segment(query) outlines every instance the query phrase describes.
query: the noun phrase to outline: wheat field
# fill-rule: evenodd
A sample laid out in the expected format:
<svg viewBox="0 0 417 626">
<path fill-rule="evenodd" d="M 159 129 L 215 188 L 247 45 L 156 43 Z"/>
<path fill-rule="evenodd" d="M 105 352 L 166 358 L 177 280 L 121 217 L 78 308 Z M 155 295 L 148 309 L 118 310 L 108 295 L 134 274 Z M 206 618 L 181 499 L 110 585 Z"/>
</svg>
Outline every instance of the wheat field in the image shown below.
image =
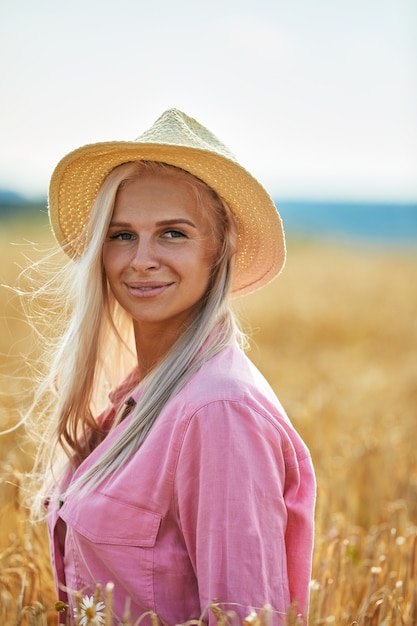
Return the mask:
<svg viewBox="0 0 417 626">
<path fill-rule="evenodd" d="M 417 620 L 417 251 L 289 240 L 287 265 L 281 277 L 262 291 L 237 302 L 235 307 L 251 339 L 250 357 L 268 378 L 296 427 L 311 450 L 318 480 L 315 543 L 309 619 L 310 626 L 330 625 L 343 626 L 414 626 Z M 1 466 L 0 497 L 0 622 L 3 626 L 56 624 L 55 599 L 44 527 L 29 525 L 24 504 L 23 473 L 30 468 L 32 452 L 22 427 L 0 437 Z M 5 430 L 18 421 L 19 411 L 31 395 L 26 353 L 36 354 L 36 344 L 28 324 L 23 320 L 20 300 L 3 285 L 0 294 L 0 389 L 1 429 Z M 27 254 L 31 259 L 38 254 L 25 238 L 47 247 L 51 241 L 46 221 L 8 222 L 1 225 L 0 283 L 13 286 Z M 247 623 L 263 623 L 258 618 Z M 296 622 L 289 615 L 288 624 Z"/>
</svg>

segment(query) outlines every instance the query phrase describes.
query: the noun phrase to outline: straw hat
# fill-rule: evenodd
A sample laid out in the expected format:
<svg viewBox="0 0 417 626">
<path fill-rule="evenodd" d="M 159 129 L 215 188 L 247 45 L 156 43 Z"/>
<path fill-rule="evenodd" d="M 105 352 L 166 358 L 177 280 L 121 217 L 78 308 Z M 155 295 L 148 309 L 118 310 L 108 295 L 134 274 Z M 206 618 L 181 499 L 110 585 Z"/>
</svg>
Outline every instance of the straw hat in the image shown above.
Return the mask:
<svg viewBox="0 0 417 626">
<path fill-rule="evenodd" d="M 51 225 L 56 239 L 70 257 L 82 254 L 79 241 L 88 220 L 90 211 L 102 183 L 111 170 L 122 163 L 141 160 L 158 161 L 184 169 L 205 182 L 221 196 L 235 215 L 238 226 L 238 246 L 232 294 L 236 296 L 247 294 L 267 284 L 281 272 L 285 262 L 285 241 L 281 219 L 271 198 L 265 190 L 236 160 L 235 156 L 206 128 L 177 109 L 171 109 L 163 113 L 151 127 L 134 141 L 115 141 L 92 144 L 81 147 L 64 157 L 57 165 L 51 178 L 49 193 L 49 213 Z"/>
</svg>

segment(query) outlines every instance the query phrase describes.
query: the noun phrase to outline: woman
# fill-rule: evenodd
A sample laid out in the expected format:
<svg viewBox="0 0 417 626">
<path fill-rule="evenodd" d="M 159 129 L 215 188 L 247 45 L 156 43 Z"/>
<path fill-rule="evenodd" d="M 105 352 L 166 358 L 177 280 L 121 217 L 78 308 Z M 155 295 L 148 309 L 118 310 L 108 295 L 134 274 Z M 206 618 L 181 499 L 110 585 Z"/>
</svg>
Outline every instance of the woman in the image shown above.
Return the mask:
<svg viewBox="0 0 417 626">
<path fill-rule="evenodd" d="M 286 257 L 281 220 L 269 195 L 208 130 L 176 109 L 165 112 L 152 127 L 134 142 L 111 142 L 85 146 L 66 156 L 55 169 L 50 186 L 50 219 L 57 241 L 71 258 L 66 279 L 59 279 L 66 317 L 66 329 L 58 345 L 47 382 L 56 392 L 43 412 L 49 424 L 37 468 L 46 472 L 47 514 L 56 584 L 62 601 L 74 607 L 74 592 L 91 595 L 97 584 L 114 583 L 113 611 L 120 622 L 128 601 L 133 621 L 150 610 L 170 626 L 205 615 L 211 622 L 215 617 L 206 607 L 214 601 L 244 617 L 250 609 L 271 604 L 274 623 L 281 624 L 291 603 L 306 616 L 312 550 L 315 485 L 309 452 L 290 423 L 273 391 L 242 351 L 242 339 L 229 304 L 232 298 L 261 288 L 281 271 Z M 111 386 L 110 405 L 97 414 L 105 385 Z M 39 401 L 48 393 L 46 386 L 39 393 Z"/>
</svg>

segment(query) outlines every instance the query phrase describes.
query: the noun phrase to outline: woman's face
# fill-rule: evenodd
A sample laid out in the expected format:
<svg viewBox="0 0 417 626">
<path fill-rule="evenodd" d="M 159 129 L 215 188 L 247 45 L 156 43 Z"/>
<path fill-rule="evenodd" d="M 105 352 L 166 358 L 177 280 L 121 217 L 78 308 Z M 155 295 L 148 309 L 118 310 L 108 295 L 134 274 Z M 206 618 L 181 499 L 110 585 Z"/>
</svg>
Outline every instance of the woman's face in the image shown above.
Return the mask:
<svg viewBox="0 0 417 626">
<path fill-rule="evenodd" d="M 196 199 L 190 187 L 179 178 L 160 176 L 154 173 L 145 173 L 139 178 L 128 182 L 119 189 L 111 221 L 103 249 L 103 260 L 105 272 L 111 289 L 118 302 L 132 317 L 136 334 L 149 331 L 176 336 L 183 324 L 193 317 L 199 302 L 207 290 L 212 267 L 218 247 L 213 237 L 209 222 L 198 207 Z"/>
</svg>

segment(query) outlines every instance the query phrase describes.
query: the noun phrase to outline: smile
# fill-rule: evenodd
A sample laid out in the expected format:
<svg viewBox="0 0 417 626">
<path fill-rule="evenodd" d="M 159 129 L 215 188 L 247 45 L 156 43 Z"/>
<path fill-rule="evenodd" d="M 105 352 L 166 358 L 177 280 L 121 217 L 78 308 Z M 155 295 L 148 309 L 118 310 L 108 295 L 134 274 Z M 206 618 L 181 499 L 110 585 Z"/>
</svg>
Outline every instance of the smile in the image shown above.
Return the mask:
<svg viewBox="0 0 417 626">
<path fill-rule="evenodd" d="M 154 297 L 163 293 L 169 288 L 172 283 L 162 283 L 142 284 L 132 283 L 130 284 L 126 284 L 127 289 L 130 294 L 131 295 L 136 298 L 145 298 Z"/>
</svg>

